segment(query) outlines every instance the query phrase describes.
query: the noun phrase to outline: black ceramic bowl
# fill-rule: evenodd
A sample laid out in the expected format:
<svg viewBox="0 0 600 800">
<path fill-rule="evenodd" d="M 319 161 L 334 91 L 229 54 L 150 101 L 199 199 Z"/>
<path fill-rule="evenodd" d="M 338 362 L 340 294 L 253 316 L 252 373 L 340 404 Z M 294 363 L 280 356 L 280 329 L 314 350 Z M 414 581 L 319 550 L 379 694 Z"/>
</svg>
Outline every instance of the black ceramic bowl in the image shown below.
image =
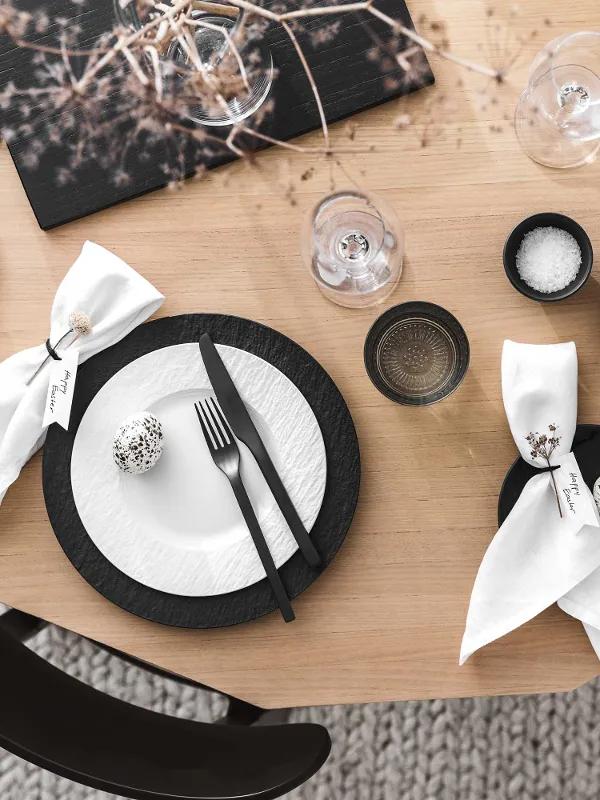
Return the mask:
<svg viewBox="0 0 600 800">
<path fill-rule="evenodd" d="M 522 294 L 534 300 L 544 302 L 550 302 L 564 299 L 576 293 L 585 283 L 590 275 L 593 263 L 593 250 L 589 237 L 583 228 L 572 219 L 562 214 L 549 212 L 532 215 L 521 222 L 510 232 L 505 244 L 503 254 L 503 260 L 506 273 L 513 286 Z M 574 280 L 561 290 L 550 293 L 542 293 L 532 288 L 520 278 L 516 265 L 516 256 L 522 241 L 525 235 L 536 228 L 550 226 L 562 229 L 571 234 L 577 241 L 581 250 L 582 262 L 579 271 Z"/>
<path fill-rule="evenodd" d="M 364 349 L 364 359 L 368 375 L 378 390 L 391 400 L 404 405 L 419 406 L 430 405 L 452 394 L 462 381 L 469 365 L 470 349 L 466 333 L 456 318 L 442 307 L 426 302 L 408 302 L 390 308 L 374 322 L 366 338 Z"/>
</svg>

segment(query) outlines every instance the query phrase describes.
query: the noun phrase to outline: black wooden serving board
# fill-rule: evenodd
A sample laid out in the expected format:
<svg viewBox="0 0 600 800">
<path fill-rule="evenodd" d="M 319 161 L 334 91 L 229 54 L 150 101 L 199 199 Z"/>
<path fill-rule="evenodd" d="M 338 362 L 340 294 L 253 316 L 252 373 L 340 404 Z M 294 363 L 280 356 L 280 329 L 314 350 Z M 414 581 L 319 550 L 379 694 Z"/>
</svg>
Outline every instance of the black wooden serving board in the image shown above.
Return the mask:
<svg viewBox="0 0 600 800">
<path fill-rule="evenodd" d="M 600 476 L 600 425 L 580 424 L 576 428 L 573 444 L 573 451 L 581 471 L 584 482 L 592 490 L 595 482 Z M 498 504 L 498 524 L 501 526 L 518 500 L 527 482 L 540 471 L 526 462 L 519 456 L 511 466 L 505 478 L 500 492 Z"/>
<path fill-rule="evenodd" d="M 385 24 L 364 16 L 348 13 L 343 15 L 341 29 L 334 41 L 316 50 L 306 40 L 306 34 L 299 36 L 320 92 L 327 119 L 332 122 L 433 83 L 433 75 L 427 66 L 413 79 L 400 72 L 382 74 L 380 65 L 368 59 L 367 53 L 373 46 L 373 35 L 388 39 L 391 33 Z M 56 146 L 45 153 L 37 167 L 30 169 L 25 164 L 30 143 L 27 137 L 15 138 L 8 146 L 40 227 L 48 229 L 165 185 L 165 175 L 159 166 L 165 160 L 158 151 L 145 163 L 136 163 L 131 182 L 121 186 L 115 185 L 113 176 L 94 164 L 88 164 L 78 170 L 75 181 L 62 187 L 57 181 L 55 172 L 65 161 L 65 151 Z M 286 140 L 319 127 L 319 117 L 308 81 L 292 44 L 279 25 L 269 32 L 268 38 L 278 75 L 274 88 L 275 112 L 266 130 L 271 136 Z M 81 8 L 69 0 L 48 0 L 44 5 L 50 16 L 75 17 L 82 29 L 81 46 L 89 46 L 98 35 L 112 28 L 114 16 L 112 0 L 89 0 Z M 10 80 L 19 86 L 31 85 L 31 51 L 16 49 L 5 36 L 0 41 L 0 87 Z M 410 15 L 403 0 L 377 0 L 378 8 L 412 26 Z M 207 166 L 215 167 L 234 159 L 230 153 L 224 151 Z M 1 127 L 11 127 L 14 121 L 9 110 L 0 113 Z M 324 24 L 324 18 L 316 18 L 308 24 L 312 29 Z M 25 4 L 38 6 L 44 0 L 19 0 Z M 386 78 L 401 78 L 399 87 L 390 85 Z M 44 34 L 44 40 L 55 43 L 50 31 Z M 58 112 L 55 125 L 60 126 L 61 120 Z"/>
<path fill-rule="evenodd" d="M 323 561 L 319 571 L 309 567 L 299 550 L 278 570 L 289 597 L 293 598 L 306 589 L 330 563 L 343 542 L 354 515 L 360 483 L 360 455 L 353 421 L 341 394 L 328 374 L 310 354 L 283 334 L 253 321 L 219 314 L 187 314 L 143 324 L 117 344 L 91 358 L 79 368 L 69 432 L 54 424 L 49 427 L 43 458 L 43 485 L 47 511 L 58 541 L 75 568 L 97 590 L 111 601 L 134 614 L 153 621 L 180 627 L 207 628 L 227 626 L 252 620 L 277 608 L 267 579 L 237 591 L 212 597 L 187 597 L 165 593 L 140 584 L 117 569 L 98 549 L 86 532 L 75 506 L 70 477 L 71 455 L 77 428 L 88 405 L 105 383 L 128 363 L 150 352 L 168 346 L 197 341 L 207 331 L 214 342 L 241 348 L 270 362 L 290 379 L 308 400 L 321 428 L 327 456 L 327 484 L 321 509 L 310 535 Z"/>
</svg>

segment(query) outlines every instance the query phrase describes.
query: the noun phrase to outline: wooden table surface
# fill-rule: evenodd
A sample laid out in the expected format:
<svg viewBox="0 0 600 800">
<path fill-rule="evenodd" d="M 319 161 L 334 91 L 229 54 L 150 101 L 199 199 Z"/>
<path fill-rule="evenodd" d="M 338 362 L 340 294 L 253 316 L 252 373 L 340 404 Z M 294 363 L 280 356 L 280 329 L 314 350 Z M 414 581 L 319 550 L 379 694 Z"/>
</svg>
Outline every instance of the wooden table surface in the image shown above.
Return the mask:
<svg viewBox="0 0 600 800">
<path fill-rule="evenodd" d="M 600 668 L 580 624 L 554 608 L 458 667 L 458 656 L 471 587 L 482 556 L 496 530 L 497 493 L 516 452 L 503 411 L 500 389 L 500 354 L 504 338 L 541 343 L 576 340 L 580 356 L 580 422 L 600 422 L 600 287 L 595 274 L 575 298 L 558 304 L 538 305 L 517 294 L 504 275 L 500 253 L 507 233 L 516 222 L 532 212 L 555 210 L 577 218 L 600 250 L 599 165 L 565 173 L 544 169 L 521 154 L 509 120 L 524 82 L 527 62 L 542 43 L 565 31 L 600 27 L 598 0 L 579 0 L 567 6 L 557 0 L 530 0 L 511 18 L 512 2 L 499 3 L 492 18 L 477 0 L 411 0 L 411 13 L 446 19 L 454 52 L 465 57 L 501 63 L 526 40 L 506 87 L 435 59 L 436 87 L 358 116 L 355 143 L 375 144 L 375 151 L 343 157 L 339 168 L 312 156 L 269 151 L 252 167 L 239 163 L 175 191 L 159 191 L 46 233 L 39 230 L 6 149 L 0 155 L 0 358 L 46 339 L 54 290 L 88 237 L 118 254 L 167 295 L 161 315 L 213 310 L 263 321 L 298 341 L 323 364 L 345 395 L 356 424 L 362 452 L 363 478 L 357 515 L 342 549 L 323 577 L 294 602 L 298 620 L 286 627 L 277 613 L 243 626 L 213 631 L 176 630 L 143 621 L 112 605 L 83 581 L 64 556 L 48 522 L 42 496 L 40 454 L 34 456 L 0 506 L 0 601 L 265 707 L 569 690 L 599 674 Z M 361 353 L 366 332 L 383 307 L 357 311 L 333 306 L 320 295 L 301 263 L 298 232 L 305 211 L 330 185 L 332 176 L 338 186 L 353 180 L 391 200 L 406 227 L 406 259 L 401 283 L 384 306 L 419 298 L 446 306 L 464 324 L 472 345 L 471 367 L 463 385 L 451 398 L 430 408 L 404 408 L 388 401 L 368 382 Z M 411 113 L 416 124 L 399 132 L 392 123 L 398 113 Z M 336 140 L 345 141 L 344 123 L 334 130 Z M 310 167 L 315 171 L 309 180 L 300 178 Z"/>
</svg>

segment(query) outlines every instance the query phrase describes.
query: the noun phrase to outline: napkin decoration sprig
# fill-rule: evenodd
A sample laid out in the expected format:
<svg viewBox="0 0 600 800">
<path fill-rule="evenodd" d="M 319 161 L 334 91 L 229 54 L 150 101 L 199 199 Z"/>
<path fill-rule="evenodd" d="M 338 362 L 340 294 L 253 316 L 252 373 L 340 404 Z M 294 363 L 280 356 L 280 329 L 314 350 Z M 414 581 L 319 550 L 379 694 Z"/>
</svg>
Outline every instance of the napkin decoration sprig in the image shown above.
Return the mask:
<svg viewBox="0 0 600 800">
<path fill-rule="evenodd" d="M 70 314 L 68 319 L 69 329 L 57 341 L 55 345 L 51 345 L 49 336 L 45 343 L 48 354 L 28 381 L 28 385 L 33 380 L 50 359 L 57 360 L 61 360 L 61 356 L 58 354 L 57 349 L 62 342 L 71 334 L 76 334 L 70 342 L 64 348 L 71 346 L 81 336 L 85 336 L 92 332 L 92 326 L 88 315 L 81 311 L 75 311 Z"/>
<path fill-rule="evenodd" d="M 71 343 L 71 344 L 80 336 L 86 335 L 92 332 L 92 326 L 89 318 L 87 314 L 81 311 L 74 311 L 69 316 L 68 322 L 70 327 L 66 334 L 61 339 L 58 343 L 64 339 L 70 333 L 76 333 L 76 336 Z"/>
<path fill-rule="evenodd" d="M 476 651 L 529 621 L 554 603 L 583 622 L 587 633 L 600 652 L 600 517 L 572 448 L 577 425 L 577 351 L 574 343 L 535 345 L 505 341 L 502 358 L 502 396 L 511 433 L 523 460 L 536 469 L 536 474 L 527 482 L 515 504 L 490 543 L 479 567 L 472 592 L 460 654 L 461 665 Z"/>
<path fill-rule="evenodd" d="M 559 445 L 562 437 L 556 435 L 557 425 L 551 423 L 548 427 L 551 435 L 530 432 L 526 439 L 531 447 L 531 458 L 545 461 L 549 469 L 556 498 L 560 517 L 563 517 L 556 481 L 553 472 L 560 466 L 556 465 L 553 470 L 550 460 L 551 456 Z"/>
</svg>

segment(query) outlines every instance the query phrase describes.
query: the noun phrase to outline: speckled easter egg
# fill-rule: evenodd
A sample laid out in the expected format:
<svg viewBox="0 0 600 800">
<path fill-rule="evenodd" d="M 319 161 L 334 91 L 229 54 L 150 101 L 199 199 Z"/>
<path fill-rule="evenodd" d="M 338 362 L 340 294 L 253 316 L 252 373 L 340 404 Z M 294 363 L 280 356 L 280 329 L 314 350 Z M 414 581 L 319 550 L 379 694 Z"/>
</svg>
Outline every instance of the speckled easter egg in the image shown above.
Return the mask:
<svg viewBox="0 0 600 800">
<path fill-rule="evenodd" d="M 146 472 L 154 466 L 162 453 L 163 445 L 163 435 L 161 423 L 154 415 L 148 412 L 140 412 L 130 416 L 125 420 L 116 433 L 113 444 L 113 454 L 114 460 L 118 467 L 125 472 L 132 474 L 140 474 Z"/>
<path fill-rule="evenodd" d="M 600 478 L 596 480 L 596 481 L 593 487 L 593 497 L 597 506 L 600 512 Z"/>
</svg>

